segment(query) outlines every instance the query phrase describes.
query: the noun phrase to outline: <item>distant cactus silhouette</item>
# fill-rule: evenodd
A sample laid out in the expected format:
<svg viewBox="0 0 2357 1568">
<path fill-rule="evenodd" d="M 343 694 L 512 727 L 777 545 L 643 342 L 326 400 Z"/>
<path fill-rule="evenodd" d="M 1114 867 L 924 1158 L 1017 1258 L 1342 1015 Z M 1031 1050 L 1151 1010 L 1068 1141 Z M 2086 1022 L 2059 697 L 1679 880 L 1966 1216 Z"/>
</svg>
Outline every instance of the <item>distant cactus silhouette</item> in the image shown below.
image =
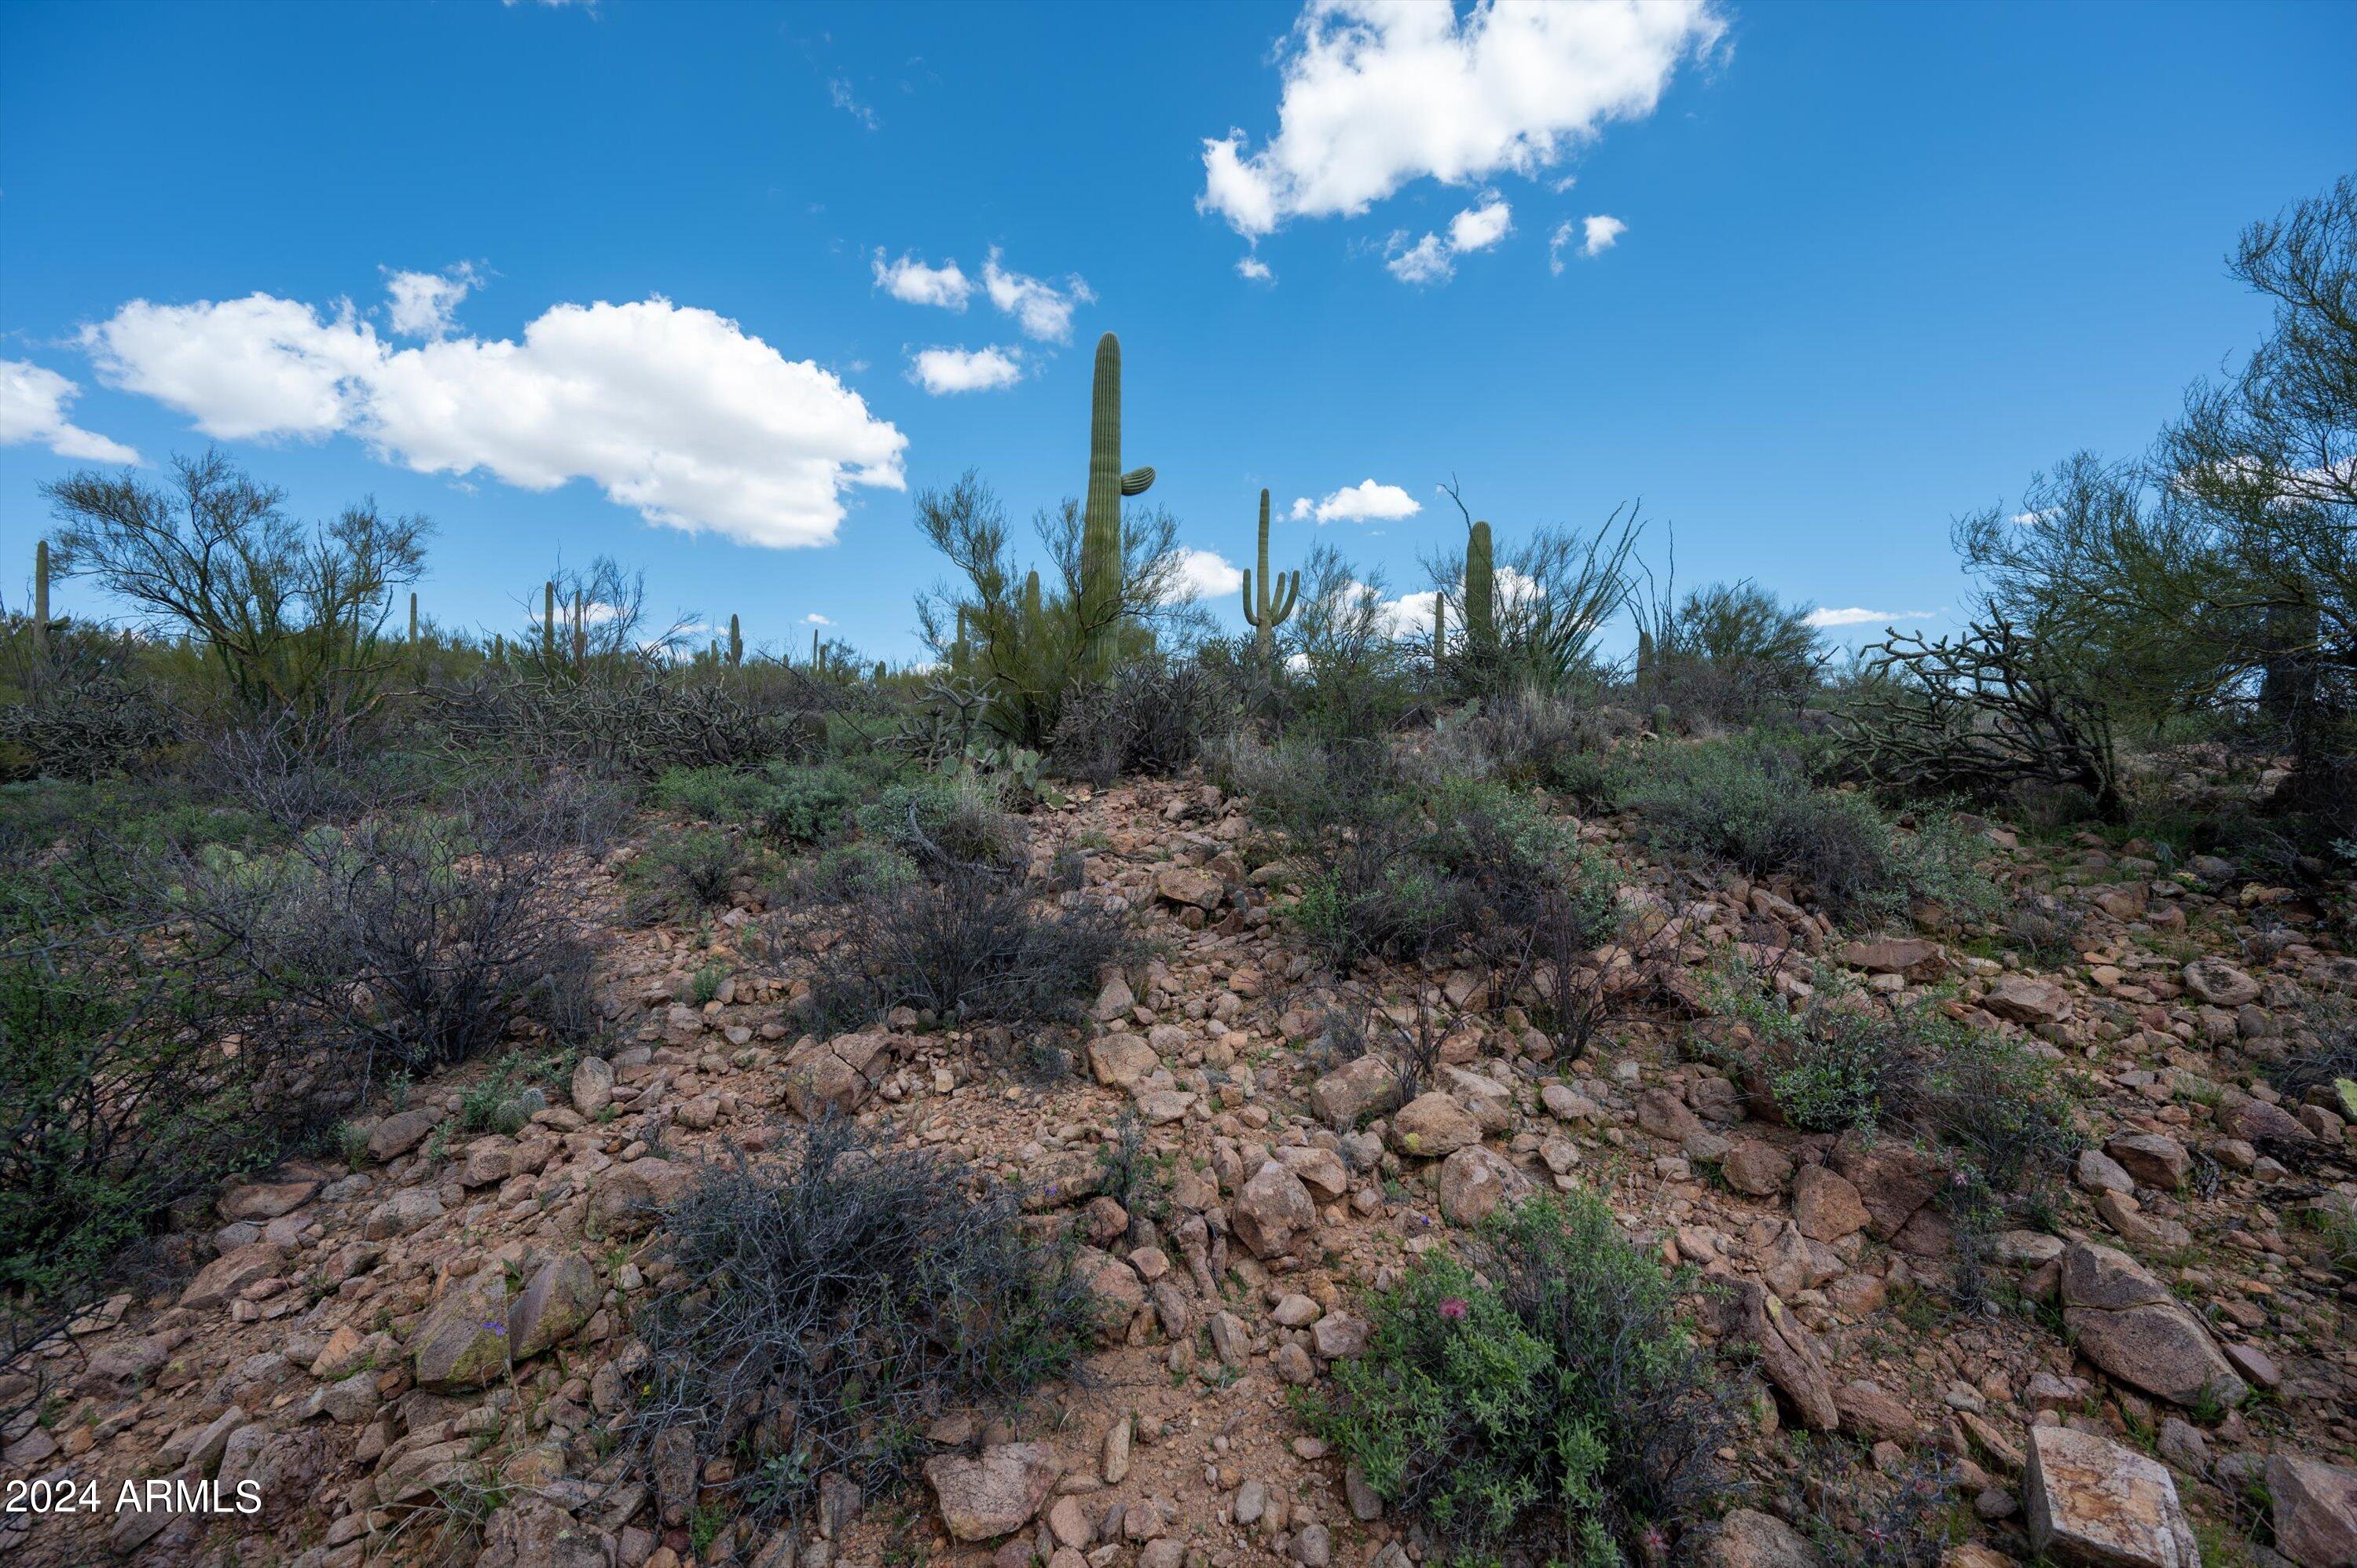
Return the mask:
<svg viewBox="0 0 2357 1568">
<path fill-rule="evenodd" d="M 728 662 L 731 667 L 741 666 L 743 650 L 739 616 L 732 613 L 729 623 L 728 646 Z"/>
<path fill-rule="evenodd" d="M 49 595 L 51 563 L 49 546 L 45 539 L 37 542 L 34 584 L 34 600 L 32 626 L 32 645 L 37 655 L 47 654 L 49 628 Z"/>
<path fill-rule="evenodd" d="M 1254 571 L 1246 569 L 1242 586 L 1243 618 L 1254 629 L 1254 648 L 1265 656 L 1274 649 L 1275 629 L 1289 618 L 1296 605 L 1300 581 L 1300 572 L 1271 574 L 1269 562 L 1270 492 L 1265 487 L 1260 492 L 1256 560 L 1259 577 L 1259 596 L 1255 603 Z"/>
</svg>

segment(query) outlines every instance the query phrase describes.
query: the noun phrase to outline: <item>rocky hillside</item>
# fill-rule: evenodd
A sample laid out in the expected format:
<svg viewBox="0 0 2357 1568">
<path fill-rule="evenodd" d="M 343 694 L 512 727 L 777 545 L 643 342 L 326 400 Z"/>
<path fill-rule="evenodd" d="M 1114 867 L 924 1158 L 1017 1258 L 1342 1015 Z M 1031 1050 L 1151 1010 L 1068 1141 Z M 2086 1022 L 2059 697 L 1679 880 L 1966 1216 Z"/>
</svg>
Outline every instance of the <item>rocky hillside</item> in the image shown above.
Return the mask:
<svg viewBox="0 0 2357 1568">
<path fill-rule="evenodd" d="M 1088 891 L 1118 899 L 1156 943 L 1152 957 L 1108 975 L 1065 1075 L 1020 1070 L 1024 1042 L 891 1019 L 889 1028 L 816 1038 L 798 1020 L 834 937 L 813 911 L 766 908 L 749 887 L 713 923 L 609 923 L 621 855 L 584 872 L 584 918 L 602 925 L 601 995 L 619 1048 L 518 1098 L 515 1132 L 463 1132 L 482 1067 L 425 1083 L 354 1127 L 348 1160 L 297 1162 L 228 1187 L 189 1228 L 191 1274 L 112 1298 L 13 1373 L 38 1402 L 4 1434 L 11 1489 L 0 1555 L 21 1564 L 475 1562 L 503 1567 L 1041 1562 L 1054 1567 L 1439 1563 L 1451 1542 L 1398 1516 L 1305 1424 L 1296 1400 L 1367 1348 L 1370 1296 L 1500 1207 L 1543 1189 L 1596 1190 L 1636 1241 L 1701 1277 L 1694 1309 L 1743 1411 L 1726 1512 L 1674 1544 L 1724 1564 L 2033 1560 L 2131 1565 L 2357 1563 L 2357 1145 L 2348 1084 L 2286 1094 L 2270 1079 L 2315 1004 L 2357 993 L 2357 968 L 2293 897 L 2200 860 L 2184 875 L 2094 843 L 2029 851 L 1993 826 L 1984 849 L 2004 879 L 2064 893 L 2088 919 L 2047 966 L 1950 931 L 1849 940 L 1786 887 L 1648 865 L 1602 820 L 1580 836 L 1625 863 L 1631 946 L 1598 955 L 1615 1020 L 1569 1059 L 1480 971 L 1443 966 L 1338 983 L 1275 916 L 1291 891 L 1283 864 L 1251 865 L 1240 804 L 1195 782 L 1112 788 L 1034 814 L 1034 864 L 1079 851 Z M 1033 1226 L 1071 1232 L 1107 1326 L 1081 1370 L 1011 1408 L 943 1412 L 919 1483 L 877 1498 L 834 1487 L 802 1530 L 751 1533 L 699 1508 L 694 1463 L 640 1466 L 621 1436 L 637 1396 L 633 1309 L 666 1283 L 655 1212 L 733 1147 L 759 1159 L 829 1110 L 856 1114 L 879 1146 L 942 1150 L 1025 1187 Z M 1717 1013 L 1707 980 L 1738 948 L 1770 988 L 1795 996 L 1829 963 L 1884 999 L 1931 993 L 1950 1017 L 2029 1041 L 2071 1090 L 2079 1146 L 2046 1227 L 1960 1235 L 1937 1158 L 1903 1140 L 1797 1131 L 1744 1068 L 1745 1026 Z M 1371 1004 L 1402 1034 L 1439 1033 L 1431 1070 L 1408 1100 L 1383 1039 L 1356 1045 L 1333 1018 Z M 1108 1173 L 1155 1172 L 1126 1208 Z M 1932 1500 L 1894 1526 L 1911 1487 Z"/>
</svg>

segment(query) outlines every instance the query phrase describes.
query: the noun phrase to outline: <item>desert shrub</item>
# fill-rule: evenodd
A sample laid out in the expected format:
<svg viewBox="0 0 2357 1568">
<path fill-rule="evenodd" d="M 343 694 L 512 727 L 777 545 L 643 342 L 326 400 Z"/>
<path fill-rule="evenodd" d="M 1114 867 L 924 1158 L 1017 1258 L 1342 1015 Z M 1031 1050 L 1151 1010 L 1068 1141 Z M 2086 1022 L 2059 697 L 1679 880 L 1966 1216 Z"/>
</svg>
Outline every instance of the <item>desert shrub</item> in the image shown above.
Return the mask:
<svg viewBox="0 0 2357 1568">
<path fill-rule="evenodd" d="M 2001 927 L 2003 939 L 2037 962 L 2049 965 L 2069 960 L 2079 952 L 2084 933 L 2085 914 L 2079 907 L 2048 894 L 2029 894 L 2018 898 L 2005 915 Z"/>
<path fill-rule="evenodd" d="M 1806 882 L 1831 910 L 1845 918 L 1889 908 L 1903 893 L 1904 873 L 1889 824 L 1872 801 L 1860 795 L 1817 788 L 1793 754 L 1773 743 L 1710 742 L 1654 748 L 1630 791 L 1631 801 L 1642 815 L 1645 835 L 1658 849 L 1718 859 L 1753 875 L 1786 874 Z"/>
<path fill-rule="evenodd" d="M 447 745 L 466 757 L 514 757 L 543 767 L 572 764 L 617 777 L 652 778 L 671 768 L 747 768 L 778 757 L 811 754 L 825 744 L 823 714 L 795 703 L 827 700 L 809 684 L 754 683 L 708 667 L 672 667 L 646 657 L 619 655 L 564 674 L 540 673 L 519 664 L 488 664 L 468 679 L 430 693 L 427 717 Z"/>
<path fill-rule="evenodd" d="M 647 793 L 650 805 L 705 822 L 731 823 L 746 822 L 759 812 L 768 788 L 758 776 L 723 768 L 672 768 L 657 778 Z"/>
<path fill-rule="evenodd" d="M 316 828 L 278 854 L 178 863 L 172 897 L 195 924 L 237 957 L 255 991 L 274 998 L 301 1035 L 300 1072 L 284 1091 L 307 1098 L 313 1116 L 354 1103 L 382 1074 L 413 1074 L 474 1057 L 499 1041 L 520 1017 L 577 1036 L 589 1015 L 588 963 L 580 940 L 553 904 L 563 858 L 576 848 L 575 798 L 561 790 L 518 800 L 489 795 L 469 809 L 371 820 L 350 829 Z"/>
<path fill-rule="evenodd" d="M 1423 852 L 1426 834 L 1419 825 L 1409 822 L 1371 826 L 1322 848 L 1317 867 L 1305 877 L 1303 894 L 1290 908 L 1289 918 L 1307 938 L 1343 966 L 1367 957 L 1404 960 L 1423 957 L 1461 934 L 1480 911 L 1464 886 L 1443 874 Z"/>
<path fill-rule="evenodd" d="M 40 681 L 20 701 L 0 708 L 0 748 L 16 755 L 10 762 L 31 776 L 92 781 L 129 771 L 180 738 L 184 721 L 163 696 L 145 682 L 102 669 L 92 671 L 70 670 L 59 678 Z"/>
<path fill-rule="evenodd" d="M 1103 787 L 1122 775 L 1173 776 L 1196 760 L 1207 740 L 1223 729 L 1233 710 L 1224 684 L 1199 660 L 1156 657 L 1125 665 L 1108 682 L 1080 688 L 1069 694 L 1047 749 L 1049 761 L 1063 774 Z"/>
<path fill-rule="evenodd" d="M 632 889 L 630 905 L 633 915 L 643 921 L 655 919 L 675 911 L 716 907 L 728 903 L 749 862 L 742 842 L 735 833 L 718 827 L 658 830 L 644 853 L 630 864 L 627 875 Z"/>
<path fill-rule="evenodd" d="M 790 879 L 793 888 L 806 897 L 834 902 L 894 894 L 916 882 L 921 875 L 914 861 L 896 848 L 862 840 L 831 846 L 807 864 L 796 867 Z"/>
<path fill-rule="evenodd" d="M 634 1323 L 647 1359 L 630 1381 L 643 1392 L 630 1429 L 635 1453 L 660 1477 L 667 1454 L 692 1455 L 683 1473 L 696 1477 L 716 1458 L 732 1472 L 716 1488 L 758 1525 L 803 1514 L 824 1477 L 841 1477 L 873 1497 L 905 1477 L 925 1450 L 921 1431 L 942 1408 L 1011 1398 L 1071 1367 L 1092 1337 L 1094 1302 L 1062 1255 L 1030 1238 L 1015 1188 L 984 1187 L 971 1173 L 932 1154 L 869 1151 L 839 1122 L 813 1128 L 777 1163 L 710 1167 L 662 1220 L 659 1244 L 673 1269 Z"/>
<path fill-rule="evenodd" d="M 899 850 L 928 868 L 983 867 L 1005 871 L 1021 867 L 1026 839 L 1019 823 L 1001 809 L 999 789 L 986 778 L 967 769 L 953 774 L 927 776 L 913 782 L 886 787 L 872 802 L 855 811 L 854 818 L 863 836 Z"/>
<path fill-rule="evenodd" d="M 1587 810 L 1608 811 L 1617 808 L 1625 779 L 1625 766 L 1609 749 L 1609 727 L 1594 708 L 1564 697 L 1519 690 L 1480 702 L 1433 737 L 1437 766 L 1447 772 L 1495 778 L 1506 783 L 1541 788 L 1566 797 Z"/>
<path fill-rule="evenodd" d="M 1956 1472 L 1953 1464 L 1934 1451 L 1886 1476 L 1854 1445 L 1831 1437 L 1798 1432 L 1790 1436 L 1794 1465 L 1783 1479 L 1784 1512 L 1794 1521 L 1829 1568 L 1932 1568 L 1968 1533 L 1959 1517 Z"/>
<path fill-rule="evenodd" d="M 2007 897 L 1996 881 L 1979 868 L 1978 862 L 1989 850 L 1982 837 L 1943 811 L 1918 811 L 1910 831 L 1894 838 L 1893 852 L 1901 895 L 1911 904 L 1935 906 L 1962 924 L 1981 925 L 1996 919 L 2007 908 Z"/>
<path fill-rule="evenodd" d="M 1336 1365 L 1332 1394 L 1308 1403 L 1312 1424 L 1389 1504 L 1425 1520 L 1458 1562 L 1488 1561 L 1516 1548 L 1566 1564 L 1617 1564 L 1637 1555 L 1639 1533 L 1692 1517 L 1720 1487 L 1715 1450 L 1727 1425 L 1709 1365 L 1677 1308 L 1678 1283 L 1623 1237 L 1609 1208 L 1591 1194 L 1540 1197 L 1491 1217 L 1461 1262 L 1438 1248 L 1413 1262 L 1400 1285 L 1374 1299 L 1366 1353 Z"/>
<path fill-rule="evenodd" d="M 754 813 L 767 833 L 798 845 L 823 843 L 838 836 L 849 822 L 856 804 L 873 793 L 869 784 L 849 768 L 836 764 L 773 767 L 768 773 L 766 789 L 758 800 Z"/>
<path fill-rule="evenodd" d="M 285 1130 L 274 1107 L 253 1097 L 278 1043 L 266 998 L 256 997 L 210 951 L 192 950 L 166 963 L 149 961 L 147 942 L 59 929 L 24 929 L 0 956 L 0 1361 L 12 1357 L 89 1296 L 109 1264 L 149 1231 L 170 1204 L 204 1193 L 242 1162 L 268 1160 Z M 231 1033 L 243 1038 L 242 1050 L 225 1053 L 217 1042 Z"/>
<path fill-rule="evenodd" d="M 1099 971 L 1128 955 L 1134 943 L 1118 917 L 1098 902 L 1079 898 L 1045 908 L 1023 882 L 988 872 L 964 867 L 894 890 L 866 892 L 846 902 L 842 917 L 843 939 L 815 994 L 822 1016 L 845 1022 L 867 1019 L 899 1004 L 929 1011 L 943 1020 L 986 1018 L 1004 1023 L 1071 1021 L 1095 993 Z"/>
</svg>

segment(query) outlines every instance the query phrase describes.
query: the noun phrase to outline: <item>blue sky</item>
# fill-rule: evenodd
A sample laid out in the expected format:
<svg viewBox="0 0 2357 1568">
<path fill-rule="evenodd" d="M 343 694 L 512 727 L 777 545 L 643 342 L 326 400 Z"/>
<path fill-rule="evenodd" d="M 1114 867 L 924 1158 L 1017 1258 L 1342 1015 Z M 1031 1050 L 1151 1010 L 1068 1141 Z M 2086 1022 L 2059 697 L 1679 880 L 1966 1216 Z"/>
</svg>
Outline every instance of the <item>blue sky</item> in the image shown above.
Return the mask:
<svg viewBox="0 0 2357 1568">
<path fill-rule="evenodd" d="M 1329 511 L 1275 531 L 1280 565 L 1322 541 L 1415 589 L 1417 557 L 1460 537 L 1437 482 L 1453 473 L 1505 540 L 1643 499 L 1653 559 L 1673 525 L 1681 582 L 1746 576 L 1822 607 L 1949 617 L 1964 600 L 1946 528 L 2076 447 L 2140 451 L 2193 378 L 2255 342 L 2266 311 L 2222 274 L 2234 231 L 2357 167 L 2357 5 L 1715 4 L 1302 12 L 1298 5 L 517 4 L 43 5 L 0 5 L 0 586 L 16 602 L 48 514 L 35 487 L 91 459 L 223 446 L 315 516 L 364 495 L 438 522 L 425 606 L 448 623 L 512 628 L 549 565 L 607 553 L 646 570 L 651 599 L 800 648 L 813 616 L 878 657 L 915 657 L 910 596 L 941 574 L 911 525 L 911 494 L 978 467 L 1020 518 L 1083 487 L 1091 345 L 1116 330 L 1126 360 L 1125 462 L 1149 463 L 1208 583 L 1249 559 L 1258 489 Z M 108 613 L 77 583 L 59 594 L 75 613 Z"/>
</svg>

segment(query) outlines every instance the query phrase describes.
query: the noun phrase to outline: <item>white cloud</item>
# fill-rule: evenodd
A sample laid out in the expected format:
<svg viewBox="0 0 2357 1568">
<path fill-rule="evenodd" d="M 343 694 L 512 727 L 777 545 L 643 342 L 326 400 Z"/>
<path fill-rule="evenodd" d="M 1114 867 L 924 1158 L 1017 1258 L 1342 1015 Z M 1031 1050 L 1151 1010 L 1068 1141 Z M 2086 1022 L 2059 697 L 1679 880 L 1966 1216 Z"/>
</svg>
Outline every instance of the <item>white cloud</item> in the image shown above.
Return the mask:
<svg viewBox="0 0 2357 1568">
<path fill-rule="evenodd" d="M 874 252 L 873 269 L 876 285 L 902 302 L 964 311 L 974 285 L 952 259 L 937 269 L 906 254 L 888 264 L 880 246 Z"/>
<path fill-rule="evenodd" d="M 388 319 L 393 332 L 406 336 L 440 339 L 453 328 L 456 307 L 477 285 L 479 277 L 471 263 L 459 263 L 445 273 L 395 272 L 387 274 Z"/>
<path fill-rule="evenodd" d="M 1564 252 L 1573 242 L 1574 225 L 1568 219 L 1557 225 L 1549 237 L 1548 262 L 1550 273 L 1559 275 L 1565 271 Z"/>
<path fill-rule="evenodd" d="M 1493 192 L 1484 192 L 1482 205 L 1461 209 L 1451 220 L 1448 239 L 1428 231 L 1412 248 L 1406 244 L 1406 231 L 1394 231 L 1387 242 L 1385 266 L 1397 277 L 1407 283 L 1421 285 L 1448 281 L 1454 274 L 1454 256 L 1494 247 L 1512 231 L 1511 205 Z"/>
<path fill-rule="evenodd" d="M 1458 253 L 1468 253 L 1495 246 L 1512 231 L 1511 204 L 1492 193 L 1485 193 L 1483 205 L 1460 210 L 1450 222 L 1449 247 Z"/>
<path fill-rule="evenodd" d="M 1242 130 L 1203 142 L 1205 187 L 1197 203 L 1248 237 L 1268 233 L 1290 218 L 1359 214 L 1415 178 L 1469 184 L 1507 170 L 1531 177 L 1598 134 L 1607 122 L 1648 116 L 1681 60 L 1713 48 L 1726 29 L 1709 0 L 1494 0 L 1458 16 L 1455 5 L 1379 0 L 1308 0 L 1283 51 L 1277 134 L 1249 154 Z"/>
<path fill-rule="evenodd" d="M 838 77 L 829 80 L 828 88 L 831 103 L 860 122 L 867 129 L 874 132 L 878 126 L 879 121 L 873 109 L 856 99 L 851 83 L 846 78 Z"/>
<path fill-rule="evenodd" d="M 1886 624 L 1898 621 L 1930 619 L 1935 612 L 1895 612 L 1857 607 L 1826 608 L 1812 610 L 1806 618 L 1812 627 L 1826 628 L 1868 624 Z"/>
<path fill-rule="evenodd" d="M 1612 247 L 1629 226 L 1620 219 L 1606 215 L 1590 215 L 1582 220 L 1584 235 L 1581 249 L 1583 256 L 1593 257 Z"/>
<path fill-rule="evenodd" d="M 1308 497 L 1296 499 L 1289 516 L 1296 521 L 1314 520 L 1321 524 L 1332 521 L 1369 521 L 1400 520 L 1421 511 L 1421 506 L 1402 487 L 1379 484 L 1371 478 L 1355 486 L 1340 488 L 1314 502 Z"/>
<path fill-rule="evenodd" d="M 1254 282 L 1274 283 L 1273 270 L 1264 262 L 1253 255 L 1247 255 L 1237 261 L 1236 270 L 1240 276 Z"/>
<path fill-rule="evenodd" d="M 815 612 L 809 612 L 802 619 L 804 624 L 820 627 L 829 626 L 836 624 L 824 615 Z"/>
<path fill-rule="evenodd" d="M 1454 274 L 1454 263 L 1439 235 L 1428 231 L 1412 248 L 1406 244 L 1406 231 L 1394 231 L 1387 242 L 1385 266 L 1394 276 L 1406 283 L 1423 285 L 1447 281 Z"/>
<path fill-rule="evenodd" d="M 1039 279 L 1006 270 L 1000 263 L 1000 249 L 994 247 L 986 255 L 983 284 L 993 303 L 1002 311 L 1015 317 L 1025 332 L 1035 338 L 1060 342 L 1070 340 L 1072 315 L 1078 305 L 1093 302 L 1095 296 L 1083 279 L 1070 274 L 1060 290 Z"/>
<path fill-rule="evenodd" d="M 135 464 L 140 461 L 136 450 L 72 424 L 67 417 L 68 407 L 80 394 L 81 387 L 64 376 L 27 361 L 0 360 L 0 446 L 38 442 L 58 456 L 103 462 Z"/>
<path fill-rule="evenodd" d="M 1021 350 L 990 346 L 972 352 L 963 349 L 931 348 L 913 355 L 909 377 L 932 395 L 1001 389 L 1022 380 Z"/>
<path fill-rule="evenodd" d="M 243 299 L 168 306 L 135 299 L 81 336 L 103 380 L 184 412 L 203 433 L 224 439 L 359 435 L 384 459 L 420 472 L 467 476 L 481 469 L 515 487 L 544 491 L 582 478 L 653 522 L 776 548 L 830 543 L 845 510 L 841 493 L 851 485 L 902 489 L 905 436 L 830 372 L 809 360 L 790 360 L 731 319 L 656 296 L 630 304 L 555 305 L 527 326 L 519 341 L 454 338 L 393 349 L 345 301 L 328 317 L 302 303 L 257 293 Z"/>
<path fill-rule="evenodd" d="M 1243 584 L 1242 570 L 1216 553 L 1190 547 L 1181 547 L 1178 553 L 1178 579 L 1182 596 L 1192 600 L 1240 593 Z"/>
</svg>

